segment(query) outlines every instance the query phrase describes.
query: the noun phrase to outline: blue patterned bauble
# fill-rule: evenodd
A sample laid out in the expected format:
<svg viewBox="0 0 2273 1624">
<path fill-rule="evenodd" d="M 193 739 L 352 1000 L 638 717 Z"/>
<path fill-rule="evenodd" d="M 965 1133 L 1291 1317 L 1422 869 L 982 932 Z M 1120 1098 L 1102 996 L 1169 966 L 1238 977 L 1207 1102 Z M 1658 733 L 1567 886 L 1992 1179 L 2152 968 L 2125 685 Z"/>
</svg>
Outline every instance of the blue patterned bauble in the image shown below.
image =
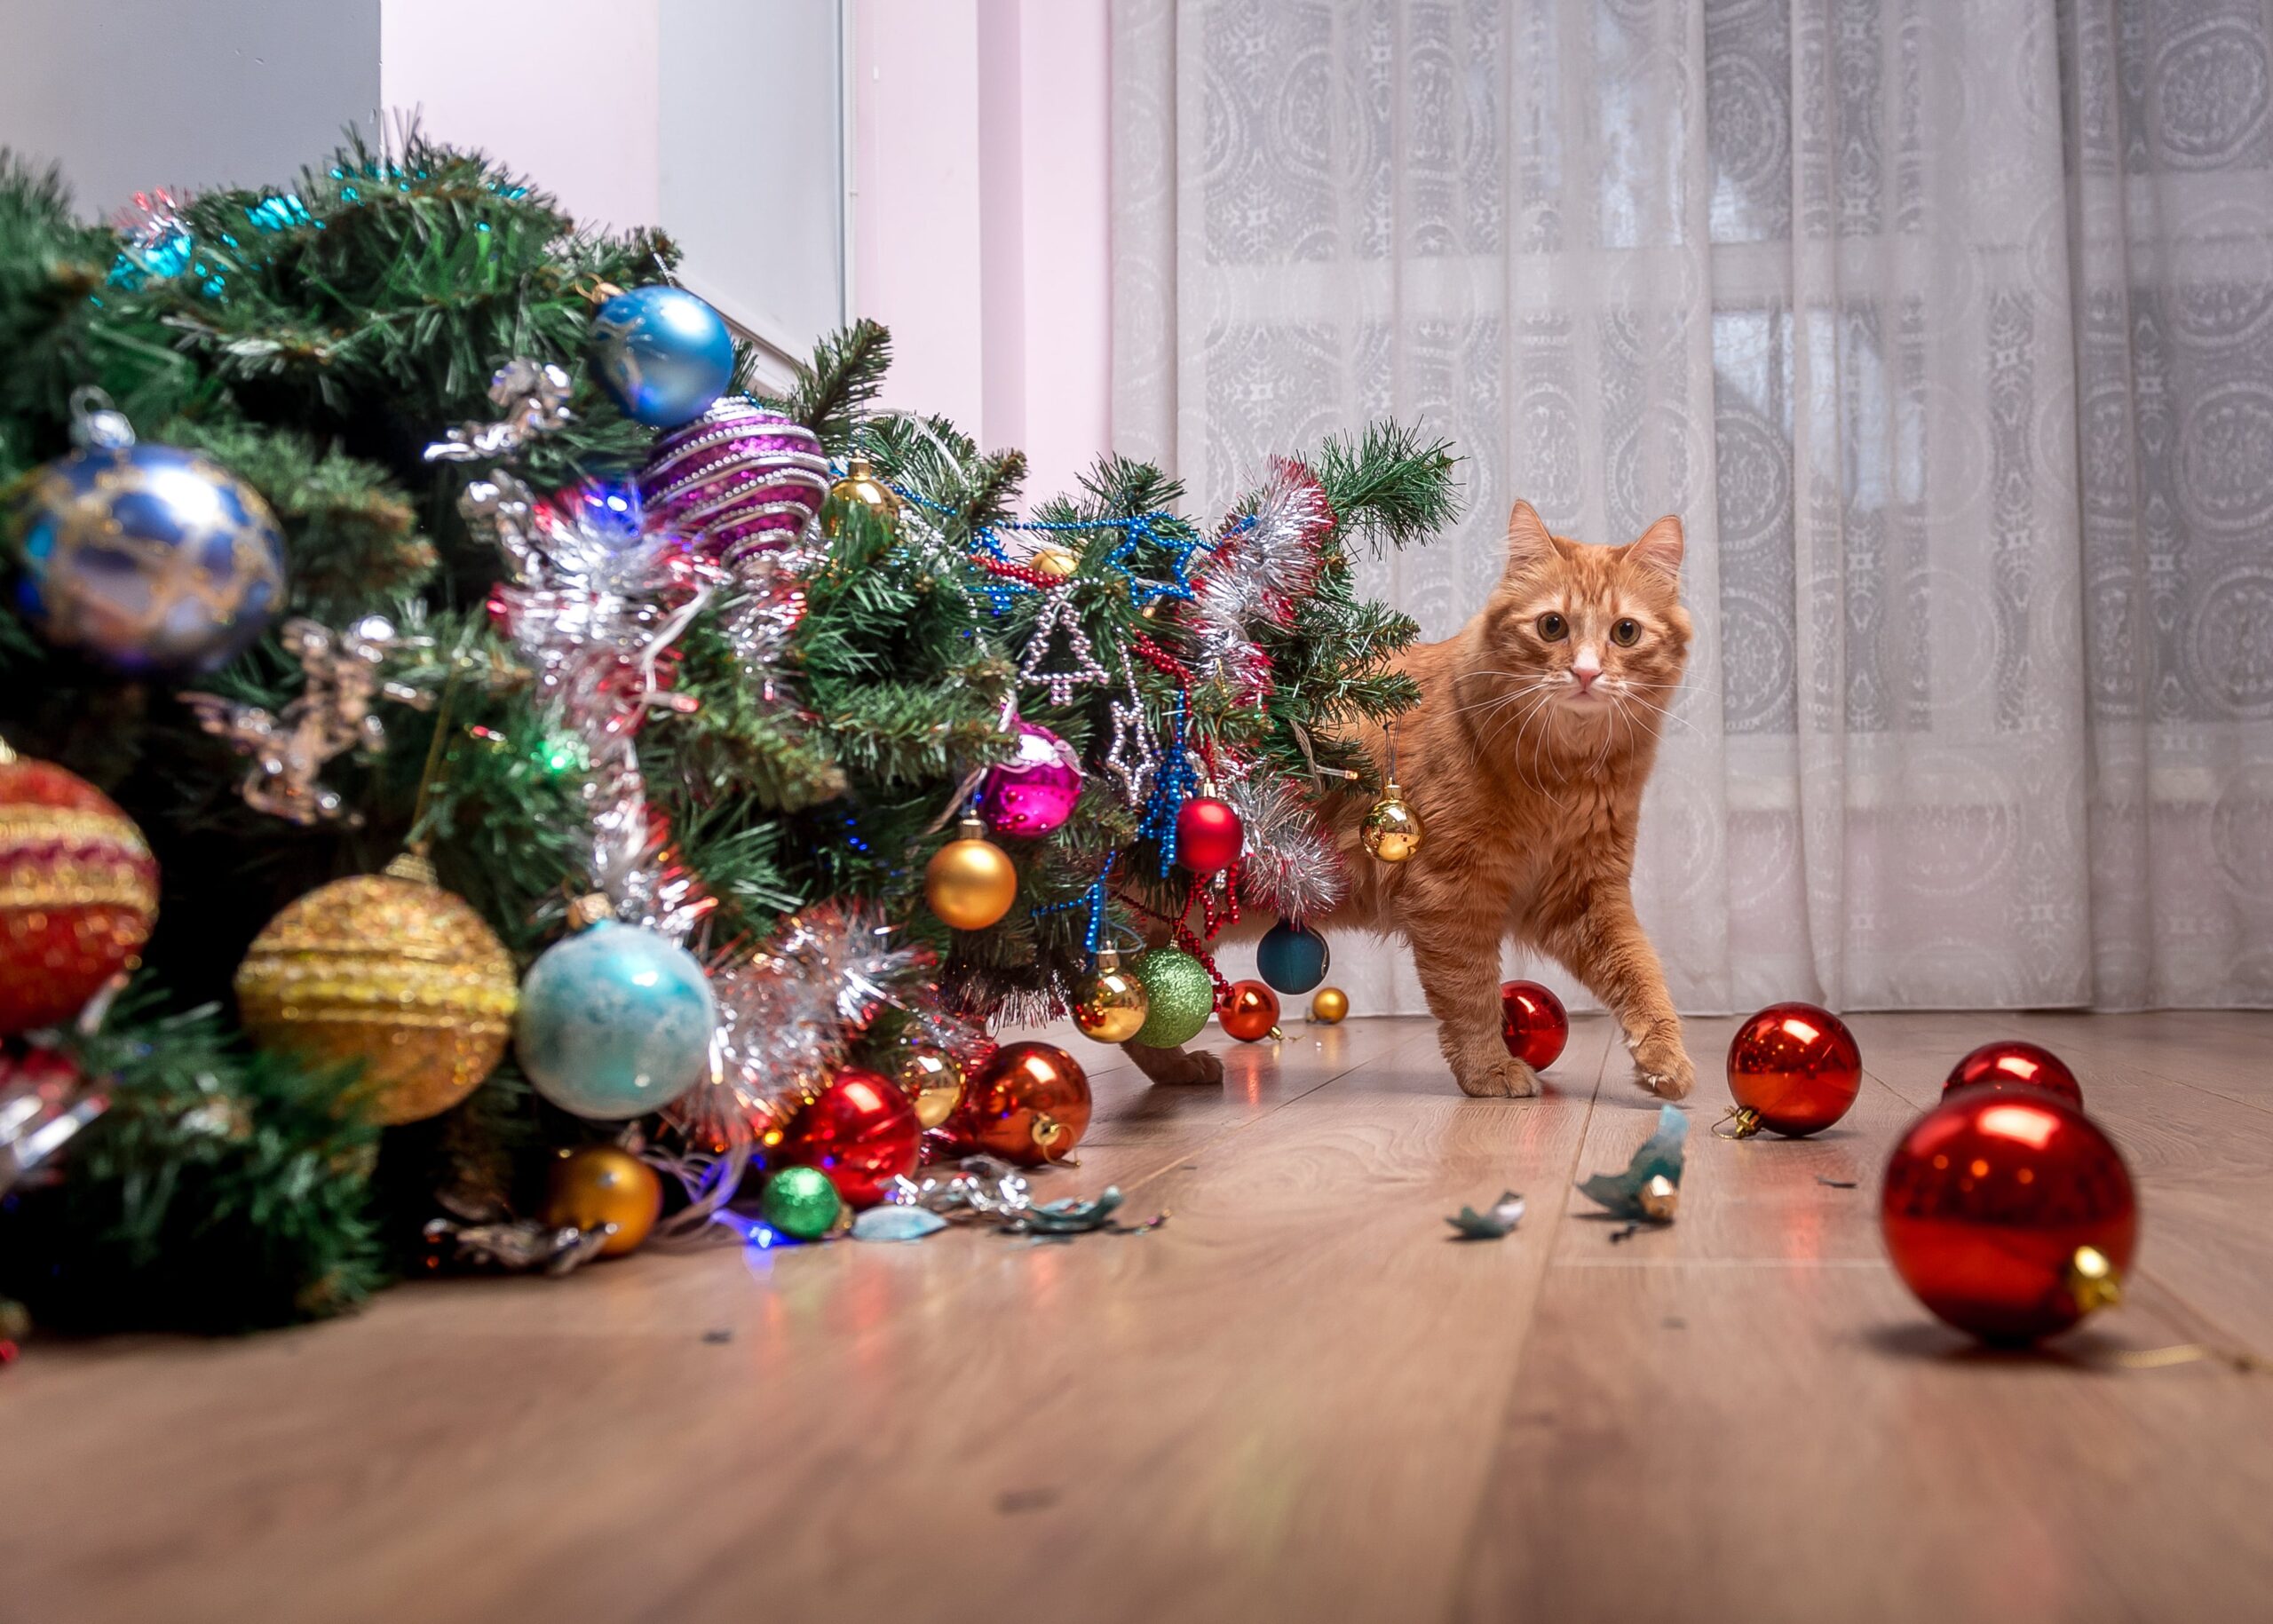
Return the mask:
<svg viewBox="0 0 2273 1624">
<path fill-rule="evenodd" d="M 604 919 L 557 943 L 538 958 L 522 982 L 515 1030 L 516 1051 L 522 1068 L 541 1095 L 565 1109 L 592 1120 L 625 1120 L 661 1109 L 696 1082 L 706 1066 L 717 1014 L 714 994 L 699 962 L 685 949 L 652 931 Z"/>
<path fill-rule="evenodd" d="M 661 284 L 638 288 L 610 297 L 594 315 L 591 341 L 597 375 L 610 396 L 625 415 L 653 428 L 675 428 L 698 416 L 725 392 L 731 379 L 734 356 L 733 337 L 722 317 L 702 299 L 680 289 Z"/>
<path fill-rule="evenodd" d="M 278 521 L 260 495 L 227 469 L 194 452 L 159 444 L 92 445 L 39 469 L 9 519 L 23 564 L 16 590 L 17 606 L 52 646 L 73 649 L 124 676 L 192 676 L 224 666 L 257 638 L 285 598 L 285 552 Z"/>
<path fill-rule="evenodd" d="M 1281 920 L 1264 935 L 1257 947 L 1256 963 L 1260 978 L 1279 993 L 1298 994 L 1309 991 L 1321 984 L 1331 964 L 1328 943 L 1318 931 Z"/>
</svg>

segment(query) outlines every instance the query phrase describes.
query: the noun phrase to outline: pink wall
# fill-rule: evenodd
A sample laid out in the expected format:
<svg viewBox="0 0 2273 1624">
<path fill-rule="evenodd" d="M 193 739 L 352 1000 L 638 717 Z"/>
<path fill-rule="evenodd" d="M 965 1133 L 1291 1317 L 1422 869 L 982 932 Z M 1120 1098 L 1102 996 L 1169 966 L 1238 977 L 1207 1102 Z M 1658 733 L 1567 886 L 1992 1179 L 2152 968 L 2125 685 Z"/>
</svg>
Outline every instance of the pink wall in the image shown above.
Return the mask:
<svg viewBox="0 0 2273 1624">
<path fill-rule="evenodd" d="M 1079 470 L 1109 446 L 1109 66 L 1106 0 L 855 0 L 854 308 L 892 327 L 898 360 L 886 392 L 887 403 L 950 415 L 989 448 L 1022 446 L 1033 464 L 1028 500 L 1070 487 Z"/>
</svg>

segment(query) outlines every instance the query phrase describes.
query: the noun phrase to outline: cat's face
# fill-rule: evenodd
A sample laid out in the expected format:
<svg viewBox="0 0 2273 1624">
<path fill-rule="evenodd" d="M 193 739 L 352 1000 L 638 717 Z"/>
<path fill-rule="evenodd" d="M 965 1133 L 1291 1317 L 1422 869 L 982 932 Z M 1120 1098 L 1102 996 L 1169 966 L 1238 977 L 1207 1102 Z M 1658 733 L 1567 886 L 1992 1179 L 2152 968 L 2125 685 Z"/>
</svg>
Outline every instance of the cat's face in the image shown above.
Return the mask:
<svg viewBox="0 0 2273 1624">
<path fill-rule="evenodd" d="M 1591 546 L 1552 536 L 1528 503 L 1517 502 L 1509 519 L 1507 570 L 1486 610 L 1485 630 L 1489 668 L 1517 712 L 1540 718 L 1532 733 L 1601 740 L 1605 729 L 1628 736 L 1654 734 L 1669 709 L 1683 671 L 1692 627 L 1678 599 L 1683 532 L 1677 518 L 1660 519 L 1638 539 L 1622 547 Z"/>
</svg>

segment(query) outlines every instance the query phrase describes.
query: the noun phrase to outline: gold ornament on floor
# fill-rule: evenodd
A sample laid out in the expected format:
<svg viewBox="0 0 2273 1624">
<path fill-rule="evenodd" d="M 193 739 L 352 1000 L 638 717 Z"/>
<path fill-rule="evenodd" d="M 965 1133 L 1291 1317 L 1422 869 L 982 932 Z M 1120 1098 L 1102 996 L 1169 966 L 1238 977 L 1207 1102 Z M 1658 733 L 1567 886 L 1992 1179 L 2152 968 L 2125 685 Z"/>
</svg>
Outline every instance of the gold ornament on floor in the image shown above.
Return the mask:
<svg viewBox="0 0 2273 1624">
<path fill-rule="evenodd" d="M 1309 1019 L 1313 1024 L 1337 1025 L 1345 1018 L 1349 1011 L 1349 1001 L 1346 994 L 1337 987 L 1327 986 L 1319 989 L 1313 996 L 1310 1006 Z"/>
<path fill-rule="evenodd" d="M 615 1231 L 598 1247 L 599 1256 L 620 1256 L 637 1249 L 652 1230 L 661 1214 L 663 1194 L 660 1177 L 645 1161 L 616 1145 L 595 1145 L 562 1152 L 552 1168 L 543 1221 L 554 1229 L 572 1227 L 591 1233 L 613 1224 Z"/>
<path fill-rule="evenodd" d="M 1098 949 L 1094 971 L 1077 986 L 1072 1011 L 1075 1023 L 1084 1034 L 1100 1042 L 1119 1043 L 1133 1039 L 1143 1027 L 1149 1014 L 1149 998 L 1144 985 L 1131 973 L 1122 969 L 1118 951 L 1108 945 Z"/>
<path fill-rule="evenodd" d="M 1079 567 L 1080 557 L 1073 551 L 1061 544 L 1052 543 L 1041 544 L 1029 555 L 1026 561 L 1028 566 L 1038 573 L 1054 579 L 1065 579 L 1073 575 Z"/>
<path fill-rule="evenodd" d="M 289 903 L 256 938 L 236 975 L 235 988 L 243 1024 L 256 1043 L 319 1063 L 362 1063 L 353 1097 L 383 1124 L 396 1125 L 434 1116 L 462 1101 L 496 1067 L 507 1043 L 518 995 L 516 968 L 503 945 L 470 904 L 439 888 L 424 857 L 406 852 L 382 875 L 337 880 Z"/>
<path fill-rule="evenodd" d="M 943 846 L 926 866 L 925 899 L 936 915 L 955 930 L 979 931 L 996 923 L 1007 915 L 1017 899 L 1017 874 L 1010 856 L 986 838 L 985 826 L 977 817 L 965 817 L 959 825 L 958 838 Z"/>
<path fill-rule="evenodd" d="M 850 457 L 846 473 L 831 486 L 828 495 L 831 503 L 866 509 L 888 534 L 896 534 L 900 503 L 894 490 L 875 475 L 866 456 L 856 454 Z M 827 516 L 823 532 L 833 536 L 841 529 L 842 508 L 836 511 L 824 510 Z"/>
<path fill-rule="evenodd" d="M 960 1063 L 944 1049 L 919 1041 L 903 1042 L 893 1075 L 913 1103 L 919 1124 L 926 1130 L 940 1127 L 953 1113 L 962 1096 L 965 1073 Z"/>
</svg>

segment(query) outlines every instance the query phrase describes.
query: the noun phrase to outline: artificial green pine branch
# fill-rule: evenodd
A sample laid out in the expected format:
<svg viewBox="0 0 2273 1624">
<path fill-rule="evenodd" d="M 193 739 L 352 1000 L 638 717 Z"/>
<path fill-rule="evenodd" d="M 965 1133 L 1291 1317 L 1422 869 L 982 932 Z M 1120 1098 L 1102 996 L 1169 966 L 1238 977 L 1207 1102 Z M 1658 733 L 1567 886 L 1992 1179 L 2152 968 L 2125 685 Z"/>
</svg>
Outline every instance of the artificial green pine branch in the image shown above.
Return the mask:
<svg viewBox="0 0 2273 1624">
<path fill-rule="evenodd" d="M 818 435 L 832 456 L 842 456 L 850 448 L 861 412 L 878 396 L 891 357 L 889 330 L 872 319 L 861 318 L 847 328 L 821 338 L 810 362 L 799 367 L 796 380 L 781 406 L 788 414 Z M 745 355 L 737 367 L 737 387 L 753 393 L 755 357 Z"/>
</svg>

